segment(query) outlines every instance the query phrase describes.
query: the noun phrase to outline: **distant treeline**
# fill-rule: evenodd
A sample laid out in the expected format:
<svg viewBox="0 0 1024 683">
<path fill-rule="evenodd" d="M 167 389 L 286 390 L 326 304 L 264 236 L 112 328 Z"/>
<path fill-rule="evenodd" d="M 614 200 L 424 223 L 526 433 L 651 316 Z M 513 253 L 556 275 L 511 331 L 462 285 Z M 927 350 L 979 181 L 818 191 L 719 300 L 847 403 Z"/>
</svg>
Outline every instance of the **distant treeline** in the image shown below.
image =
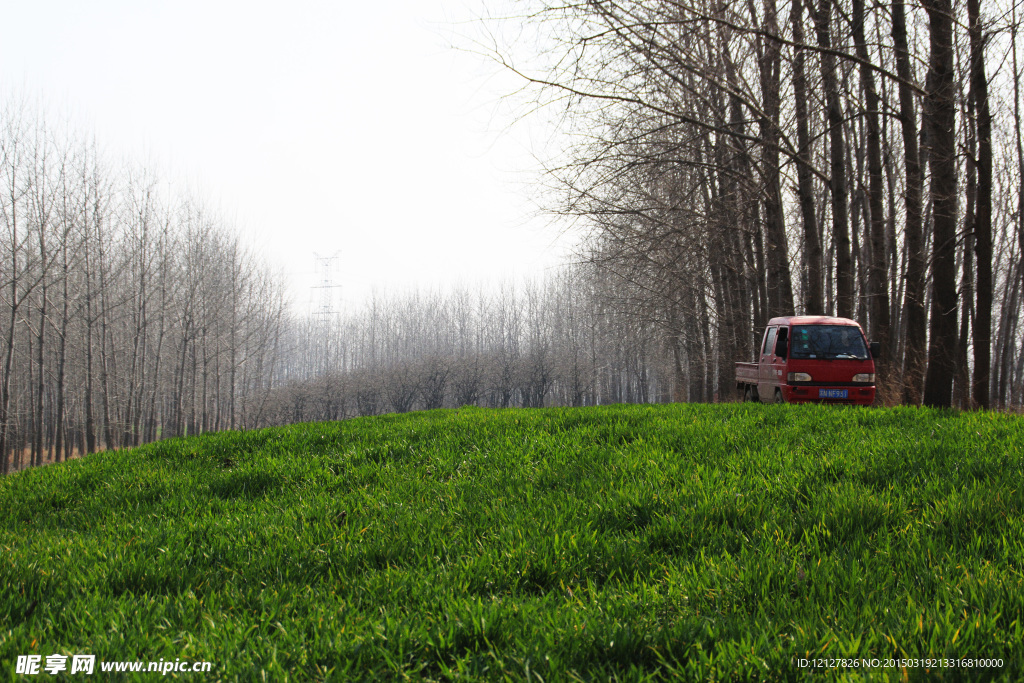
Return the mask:
<svg viewBox="0 0 1024 683">
<path fill-rule="evenodd" d="M 712 401 L 716 396 L 707 348 L 688 348 L 663 334 L 654 322 L 618 308 L 593 267 L 567 267 L 541 280 L 507 284 L 494 291 L 459 290 L 374 297 L 351 316 L 313 317 L 290 324 L 282 341 L 283 355 L 276 384 L 262 417 L 277 424 L 466 405 L 505 407 L 578 406 L 635 402 Z"/>
</svg>

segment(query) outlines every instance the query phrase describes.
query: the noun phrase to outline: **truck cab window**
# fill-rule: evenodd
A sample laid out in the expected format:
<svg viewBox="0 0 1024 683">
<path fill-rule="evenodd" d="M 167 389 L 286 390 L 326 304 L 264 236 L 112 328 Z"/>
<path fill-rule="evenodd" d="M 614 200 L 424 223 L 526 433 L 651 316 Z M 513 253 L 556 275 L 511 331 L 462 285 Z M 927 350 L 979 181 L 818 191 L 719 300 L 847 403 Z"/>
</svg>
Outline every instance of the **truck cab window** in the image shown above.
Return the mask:
<svg viewBox="0 0 1024 683">
<path fill-rule="evenodd" d="M 776 344 L 775 345 L 775 355 L 784 358 L 787 356 L 788 346 L 788 327 L 781 327 L 778 331 Z"/>
<path fill-rule="evenodd" d="M 776 337 L 777 329 L 776 327 L 769 327 L 767 331 L 764 344 L 762 350 L 762 355 L 767 355 L 774 346 Z"/>
</svg>

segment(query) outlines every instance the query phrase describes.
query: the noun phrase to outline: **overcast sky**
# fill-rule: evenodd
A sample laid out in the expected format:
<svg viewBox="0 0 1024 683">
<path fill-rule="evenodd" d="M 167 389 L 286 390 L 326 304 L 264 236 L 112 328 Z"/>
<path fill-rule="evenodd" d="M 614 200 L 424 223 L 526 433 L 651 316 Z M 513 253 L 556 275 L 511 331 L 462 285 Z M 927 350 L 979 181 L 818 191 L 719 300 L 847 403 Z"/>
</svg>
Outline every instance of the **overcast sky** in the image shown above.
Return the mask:
<svg viewBox="0 0 1024 683">
<path fill-rule="evenodd" d="M 5 3 L 5 33 L 0 45 L 0 85 L 45 99 L 48 109 L 71 113 L 109 152 L 146 162 L 180 187 L 195 186 L 235 224 L 268 259 L 286 273 L 294 302 L 305 310 L 313 292 L 315 255 L 338 255 L 334 279 L 346 301 L 359 300 L 373 287 L 441 286 L 541 273 L 563 259 L 566 244 L 536 211 L 531 184 L 536 178 L 533 155 L 552 140 L 539 126 L 514 126 L 500 97 L 520 84 L 481 57 L 449 46 L 474 14 L 474 0 L 396 0 L 362 3 L 304 0 L 288 3 L 242 1 L 35 0 Z"/>
</svg>

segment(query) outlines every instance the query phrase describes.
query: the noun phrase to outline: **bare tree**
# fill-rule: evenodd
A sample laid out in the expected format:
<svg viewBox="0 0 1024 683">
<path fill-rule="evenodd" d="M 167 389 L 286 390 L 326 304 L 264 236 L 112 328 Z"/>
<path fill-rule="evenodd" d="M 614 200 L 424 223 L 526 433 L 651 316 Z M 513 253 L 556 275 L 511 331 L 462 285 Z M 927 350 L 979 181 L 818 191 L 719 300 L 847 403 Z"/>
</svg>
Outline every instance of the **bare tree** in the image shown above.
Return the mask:
<svg viewBox="0 0 1024 683">
<path fill-rule="evenodd" d="M 925 405 L 950 407 L 952 400 L 952 383 L 955 370 L 955 351 L 957 339 L 957 299 L 955 269 L 955 245 L 958 209 L 956 151 L 954 55 L 953 48 L 953 9 L 949 0 L 922 0 L 928 15 L 930 31 L 929 36 L 930 53 L 927 83 L 927 108 L 924 122 L 927 132 L 929 166 L 931 170 L 930 196 L 933 216 L 932 257 L 932 296 L 927 373 L 925 378 L 924 401 Z"/>
</svg>

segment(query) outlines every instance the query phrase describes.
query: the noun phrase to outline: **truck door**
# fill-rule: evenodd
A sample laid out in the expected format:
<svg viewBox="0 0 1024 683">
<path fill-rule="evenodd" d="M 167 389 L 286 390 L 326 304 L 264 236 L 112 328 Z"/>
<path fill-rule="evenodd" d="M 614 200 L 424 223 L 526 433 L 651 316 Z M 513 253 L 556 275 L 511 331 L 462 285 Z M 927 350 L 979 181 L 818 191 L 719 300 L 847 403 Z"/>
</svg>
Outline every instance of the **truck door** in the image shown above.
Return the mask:
<svg viewBox="0 0 1024 683">
<path fill-rule="evenodd" d="M 780 326 L 778 330 L 775 343 L 772 352 L 772 366 L 771 370 L 772 380 L 772 396 L 774 397 L 775 388 L 786 383 L 787 372 L 788 346 L 788 332 L 789 328 L 785 326 Z"/>
<path fill-rule="evenodd" d="M 774 388 L 772 381 L 775 372 L 772 361 L 778 327 L 768 327 L 758 358 L 758 392 L 761 402 L 770 402 L 774 400 Z"/>
</svg>

